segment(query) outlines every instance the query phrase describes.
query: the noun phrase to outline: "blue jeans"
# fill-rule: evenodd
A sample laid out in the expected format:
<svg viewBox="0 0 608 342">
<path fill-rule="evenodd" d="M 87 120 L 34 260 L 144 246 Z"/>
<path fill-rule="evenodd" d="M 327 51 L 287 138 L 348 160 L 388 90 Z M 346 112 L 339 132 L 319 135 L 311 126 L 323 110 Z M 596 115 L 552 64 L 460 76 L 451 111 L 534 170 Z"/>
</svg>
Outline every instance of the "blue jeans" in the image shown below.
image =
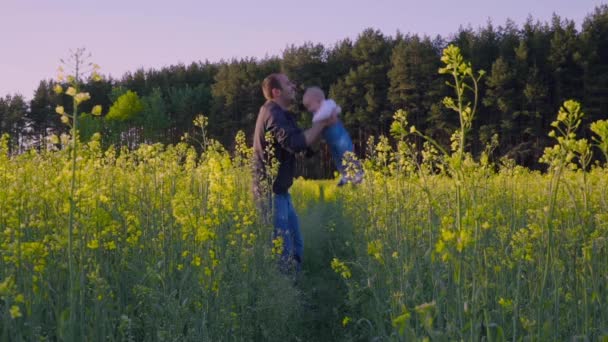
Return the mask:
<svg viewBox="0 0 608 342">
<path fill-rule="evenodd" d="M 293 206 L 290 194 L 274 194 L 274 201 L 273 205 L 274 211 L 274 227 L 273 238 L 281 237 L 283 241 L 283 248 L 281 256 L 281 270 L 288 270 L 291 264 L 295 265 L 296 271 L 300 270 L 303 254 L 303 241 L 297 215 Z"/>
<path fill-rule="evenodd" d="M 323 137 L 330 148 L 331 155 L 337 169 L 343 176 L 345 173 L 343 162 L 343 157 L 346 152 L 353 152 L 353 144 L 351 139 L 343 124 L 339 120 L 338 122 L 324 129 L 322 133 Z"/>
</svg>

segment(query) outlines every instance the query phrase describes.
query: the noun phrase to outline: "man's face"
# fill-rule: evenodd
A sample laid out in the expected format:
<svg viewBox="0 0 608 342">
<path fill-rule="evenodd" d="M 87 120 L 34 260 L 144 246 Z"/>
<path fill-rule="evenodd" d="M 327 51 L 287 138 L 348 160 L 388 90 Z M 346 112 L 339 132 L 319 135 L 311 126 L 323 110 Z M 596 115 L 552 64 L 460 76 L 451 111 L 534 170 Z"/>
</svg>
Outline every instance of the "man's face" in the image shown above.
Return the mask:
<svg viewBox="0 0 608 342">
<path fill-rule="evenodd" d="M 290 81 L 286 75 L 282 74 L 279 76 L 279 80 L 282 88 L 280 97 L 283 101 L 291 103 L 295 100 L 295 94 L 296 96 L 295 88 L 295 84 Z"/>
</svg>

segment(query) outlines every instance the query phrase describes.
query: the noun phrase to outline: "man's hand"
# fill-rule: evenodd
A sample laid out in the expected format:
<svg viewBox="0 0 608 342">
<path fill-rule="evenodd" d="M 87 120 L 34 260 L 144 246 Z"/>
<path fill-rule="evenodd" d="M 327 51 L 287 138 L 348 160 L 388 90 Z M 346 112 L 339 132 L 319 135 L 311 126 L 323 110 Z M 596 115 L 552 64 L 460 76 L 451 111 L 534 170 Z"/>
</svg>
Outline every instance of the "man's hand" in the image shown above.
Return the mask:
<svg viewBox="0 0 608 342">
<path fill-rule="evenodd" d="M 313 123 L 313 126 L 304 132 L 306 143 L 309 146 L 318 140 L 320 136 L 323 129 L 336 123 L 337 123 L 338 119 L 337 115 L 339 112 L 339 106 L 332 111 L 332 112 L 329 118 L 324 120 Z"/>
</svg>

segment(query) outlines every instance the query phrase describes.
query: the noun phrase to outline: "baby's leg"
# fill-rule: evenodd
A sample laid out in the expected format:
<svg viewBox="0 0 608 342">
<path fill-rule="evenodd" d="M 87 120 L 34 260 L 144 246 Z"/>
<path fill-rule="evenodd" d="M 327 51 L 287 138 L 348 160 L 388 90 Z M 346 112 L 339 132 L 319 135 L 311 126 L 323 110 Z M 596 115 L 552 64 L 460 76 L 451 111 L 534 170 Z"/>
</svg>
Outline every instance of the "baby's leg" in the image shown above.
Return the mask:
<svg viewBox="0 0 608 342">
<path fill-rule="evenodd" d="M 355 157 L 353 153 L 354 150 L 352 141 L 348 133 L 340 121 L 324 130 L 324 137 L 330 148 L 336 168 L 342 176 L 339 186 L 349 181 L 356 181 L 357 184 L 363 176 L 356 176 L 361 173 L 362 168 L 360 162 Z M 354 170 L 353 175 L 348 176 L 348 170 Z"/>
</svg>

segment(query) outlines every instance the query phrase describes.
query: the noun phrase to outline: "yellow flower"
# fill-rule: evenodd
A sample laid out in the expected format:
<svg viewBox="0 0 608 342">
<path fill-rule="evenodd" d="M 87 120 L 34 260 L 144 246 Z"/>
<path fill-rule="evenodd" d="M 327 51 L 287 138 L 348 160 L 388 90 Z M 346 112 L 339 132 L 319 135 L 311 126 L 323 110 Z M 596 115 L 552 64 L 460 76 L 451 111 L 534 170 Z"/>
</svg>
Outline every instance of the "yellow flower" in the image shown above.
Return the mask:
<svg viewBox="0 0 608 342">
<path fill-rule="evenodd" d="M 98 249 L 99 247 L 99 241 L 97 239 L 93 239 L 87 243 L 87 247 L 90 249 Z"/>
<path fill-rule="evenodd" d="M 62 123 L 67 124 L 69 123 L 69 119 L 66 115 L 62 115 L 61 118 Z"/>
<path fill-rule="evenodd" d="M 15 319 L 16 318 L 22 317 L 22 314 L 19 307 L 20 306 L 14 305 L 10 307 L 10 314 L 11 318 Z"/>
<path fill-rule="evenodd" d="M 449 241 L 453 240 L 456 236 L 456 234 L 452 231 L 449 229 L 445 229 L 445 228 L 441 230 L 441 239 L 445 241 Z"/>
<path fill-rule="evenodd" d="M 192 260 L 192 264 L 198 267 L 199 266 L 201 265 L 201 258 L 198 256 L 197 256 Z"/>
<path fill-rule="evenodd" d="M 91 112 L 92 114 L 97 116 L 101 115 L 102 111 L 102 107 L 101 105 L 97 105 L 95 106 L 94 106 Z"/>
<path fill-rule="evenodd" d="M 57 84 L 54 88 L 55 93 L 57 94 L 61 94 L 63 91 L 63 89 L 61 85 Z"/>
<path fill-rule="evenodd" d="M 513 309 L 513 301 L 510 299 L 506 299 L 502 297 L 500 297 L 498 303 L 504 310 L 508 311 L 512 311 Z"/>
<path fill-rule="evenodd" d="M 345 316 L 342 321 L 343 328 L 344 327 L 345 327 L 351 322 L 351 318 L 347 316 Z"/>
<path fill-rule="evenodd" d="M 64 107 L 62 106 L 57 106 L 55 110 L 57 114 L 63 115 L 65 114 Z"/>
<path fill-rule="evenodd" d="M 272 251 L 274 255 L 279 255 L 282 253 L 283 249 L 283 240 L 280 236 L 272 240 L 273 246 Z"/>
<path fill-rule="evenodd" d="M 368 255 L 373 257 L 375 259 L 382 264 L 384 264 L 383 255 L 382 257 L 383 247 L 382 242 L 379 240 L 373 240 L 375 241 L 368 242 L 367 249 Z"/>
<path fill-rule="evenodd" d="M 336 258 L 333 258 L 331 262 L 331 266 L 333 270 L 337 273 L 338 273 L 345 279 L 350 279 L 352 275 L 351 271 L 347 265 L 343 262 Z"/>
<path fill-rule="evenodd" d="M 73 87 L 69 87 L 66 92 L 67 95 L 74 96 L 76 95 L 76 89 Z"/>
<path fill-rule="evenodd" d="M 86 93 L 82 92 L 77 94 L 76 94 L 74 98 L 75 98 L 76 103 L 78 104 L 87 100 L 90 99 L 90 95 L 87 91 Z"/>
<path fill-rule="evenodd" d="M 59 139 L 57 135 L 53 134 L 54 135 L 49 136 L 49 142 L 52 144 L 58 144 L 60 143 Z"/>
<path fill-rule="evenodd" d="M 402 314 L 396 317 L 392 320 L 392 323 L 393 327 L 398 328 L 399 331 L 402 336 L 404 332 L 407 324 L 407 323 L 411 316 L 410 312 L 404 306 L 404 310 Z"/>
</svg>

